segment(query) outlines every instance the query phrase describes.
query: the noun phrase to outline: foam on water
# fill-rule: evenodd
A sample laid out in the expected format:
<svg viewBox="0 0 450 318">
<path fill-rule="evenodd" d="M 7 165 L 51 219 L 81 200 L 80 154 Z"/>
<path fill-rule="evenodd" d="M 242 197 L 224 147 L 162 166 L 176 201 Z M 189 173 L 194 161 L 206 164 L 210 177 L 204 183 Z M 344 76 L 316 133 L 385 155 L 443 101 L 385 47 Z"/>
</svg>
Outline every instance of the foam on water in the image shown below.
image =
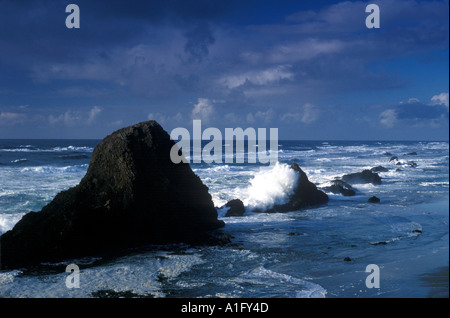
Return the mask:
<svg viewBox="0 0 450 318">
<path fill-rule="evenodd" d="M 16 223 L 22 218 L 25 213 L 16 213 L 12 214 L 8 213 L 4 213 L 0 214 L 0 235 L 13 228 Z"/>
<path fill-rule="evenodd" d="M 322 286 L 299 278 L 269 270 L 262 266 L 259 267 L 242 275 L 241 278 L 247 280 L 252 283 L 263 284 L 273 288 L 282 285 L 287 290 L 295 289 L 295 292 L 289 295 L 280 295 L 293 298 L 325 298 L 327 291 Z"/>
<path fill-rule="evenodd" d="M 81 165 L 68 166 L 60 167 L 49 166 L 27 167 L 20 170 L 23 173 L 31 172 L 38 173 L 50 174 L 53 173 L 74 173 L 86 171 L 88 167 L 88 164 L 85 164 Z"/>
<path fill-rule="evenodd" d="M 286 203 L 296 186 L 298 178 L 298 174 L 295 170 L 291 169 L 289 165 L 285 164 L 281 164 L 277 162 L 273 167 L 263 168 L 250 180 L 250 186 L 244 190 L 245 193 L 243 202 L 245 206 L 249 207 L 251 209 L 255 209 L 255 208 L 264 210 L 272 207 L 276 204 L 281 204 Z"/>
<path fill-rule="evenodd" d="M 69 273 L 65 273 L 65 266 L 61 266 L 61 274 L 54 274 L 55 269 L 50 273 L 38 276 L 32 275 L 18 271 L 0 273 L 0 297 L 11 297 L 16 298 L 25 297 L 30 298 L 41 297 L 48 298 L 58 297 L 62 298 L 73 297 L 82 298 L 100 296 L 108 294 L 138 296 L 165 297 L 166 295 L 162 289 L 161 279 L 172 280 L 195 265 L 201 264 L 204 262 L 198 254 L 189 254 L 179 255 L 167 252 L 151 252 L 118 259 L 112 263 L 84 268 L 80 264 L 80 288 L 67 288 L 65 283 Z"/>
</svg>

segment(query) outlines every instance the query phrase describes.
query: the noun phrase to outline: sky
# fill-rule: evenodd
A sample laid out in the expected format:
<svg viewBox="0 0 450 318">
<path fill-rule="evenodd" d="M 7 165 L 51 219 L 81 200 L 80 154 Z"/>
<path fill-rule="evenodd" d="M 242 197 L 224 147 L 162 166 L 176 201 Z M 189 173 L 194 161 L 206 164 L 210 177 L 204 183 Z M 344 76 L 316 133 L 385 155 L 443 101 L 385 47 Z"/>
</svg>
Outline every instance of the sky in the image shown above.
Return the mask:
<svg viewBox="0 0 450 318">
<path fill-rule="evenodd" d="M 0 0 L 0 138 L 61 138 L 100 139 L 120 128 L 151 119 L 158 121 L 167 132 L 181 126 L 192 132 L 192 120 L 201 119 L 203 128 L 278 128 L 279 139 L 316 140 L 449 140 L 449 1 L 391 0 L 368 1 L 234 0 L 103 1 L 81 0 L 60 1 L 18 0 L 10 1 Z M 80 10 L 80 28 L 66 28 L 66 6 L 72 3 L 77 4 Z M 380 28 L 366 28 L 366 5 L 378 4 L 380 15 Z"/>
</svg>

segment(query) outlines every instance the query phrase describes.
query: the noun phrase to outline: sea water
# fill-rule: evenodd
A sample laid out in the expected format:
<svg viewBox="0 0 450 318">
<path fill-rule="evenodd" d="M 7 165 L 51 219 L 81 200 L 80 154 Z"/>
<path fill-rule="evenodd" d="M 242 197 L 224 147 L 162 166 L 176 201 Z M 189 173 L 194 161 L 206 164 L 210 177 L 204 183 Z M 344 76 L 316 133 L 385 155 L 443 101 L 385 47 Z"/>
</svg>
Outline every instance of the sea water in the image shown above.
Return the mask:
<svg viewBox="0 0 450 318">
<path fill-rule="evenodd" d="M 420 277 L 442 267 L 448 267 L 449 227 L 449 142 L 329 141 L 279 141 L 278 163 L 274 165 L 242 164 L 191 164 L 192 169 L 208 187 L 220 218 L 227 224 L 221 231 L 231 236 L 231 243 L 223 246 L 198 247 L 181 244 L 145 247 L 114 258 L 91 257 L 41 265 L 25 269 L 0 272 L 0 297 L 211 297 L 276 298 L 357 297 L 428 297 L 431 288 Z M 28 211 L 38 211 L 59 192 L 77 185 L 86 172 L 92 152 L 100 140 L 0 140 L 0 234 L 10 230 Z M 284 213 L 257 213 L 253 211 L 285 202 L 296 185 L 296 173 L 288 167 L 294 162 L 298 163 L 310 180 L 319 187 L 324 187 L 336 177 L 382 165 L 390 170 L 380 173 L 382 185 L 355 184 L 356 195 L 349 197 L 328 193 L 330 200 L 327 205 Z M 246 211 L 243 217 L 225 217 L 225 209 L 219 209 L 228 201 L 237 197 L 245 203 Z M 80 267 L 80 288 L 67 288 L 65 267 L 72 262 Z M 368 264 L 378 265 L 380 288 L 371 288 L 366 283 Z M 367 199 L 374 195 L 380 198 L 381 203 L 369 203 Z M 399 160 L 389 160 L 396 155 Z"/>
</svg>

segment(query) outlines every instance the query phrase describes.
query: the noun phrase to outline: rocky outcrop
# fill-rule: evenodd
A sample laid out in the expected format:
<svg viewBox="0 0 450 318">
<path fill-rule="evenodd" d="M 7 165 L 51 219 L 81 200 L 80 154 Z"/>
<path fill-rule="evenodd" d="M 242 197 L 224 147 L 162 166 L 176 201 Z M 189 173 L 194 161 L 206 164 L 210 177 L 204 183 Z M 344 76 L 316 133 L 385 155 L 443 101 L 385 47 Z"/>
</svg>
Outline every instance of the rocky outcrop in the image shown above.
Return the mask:
<svg viewBox="0 0 450 318">
<path fill-rule="evenodd" d="M 379 203 L 380 201 L 380 199 L 378 197 L 374 196 L 373 196 L 369 198 L 368 201 L 370 203 Z"/>
<path fill-rule="evenodd" d="M 330 192 L 334 194 L 340 194 L 344 196 L 354 196 L 356 193 L 355 189 L 349 184 L 341 180 L 333 180 L 332 182 L 331 180 L 331 184 L 332 185 L 321 188 L 326 192 Z"/>
<path fill-rule="evenodd" d="M 289 201 L 285 204 L 277 205 L 265 212 L 285 212 L 294 211 L 302 209 L 309 207 L 320 205 L 327 203 L 329 199 L 327 195 L 321 190 L 317 189 L 316 185 L 309 181 L 306 174 L 296 163 L 292 163 L 291 168 L 299 173 L 299 176 L 296 187 L 293 194 L 289 197 Z"/>
<path fill-rule="evenodd" d="M 382 166 L 378 166 L 371 168 L 370 171 L 373 172 L 388 172 L 389 170 L 389 169 Z"/>
<path fill-rule="evenodd" d="M 342 179 L 343 181 L 353 185 L 354 184 L 365 184 L 370 183 L 376 185 L 382 184 L 381 183 L 381 178 L 378 174 L 373 172 L 369 170 L 365 170 L 361 172 L 348 174 L 343 176 Z"/>
<path fill-rule="evenodd" d="M 175 143 L 156 121 L 148 121 L 118 130 L 103 140 L 94 150 L 87 173 L 77 186 L 61 192 L 39 212 L 29 212 L 11 230 L 0 236 L 1 262 L 2 268 L 16 268 L 41 262 L 58 261 L 64 259 L 104 253 L 113 253 L 118 250 L 150 243 L 154 244 L 184 241 L 189 242 L 201 240 L 204 233 L 224 226 L 223 222 L 217 219 L 217 213 L 207 188 L 186 163 L 173 164 L 170 158 L 170 150 Z"/>
<path fill-rule="evenodd" d="M 241 216 L 245 213 L 245 208 L 243 202 L 239 199 L 235 199 L 226 203 L 224 207 L 222 208 L 229 208 L 226 213 L 224 217 Z"/>
</svg>

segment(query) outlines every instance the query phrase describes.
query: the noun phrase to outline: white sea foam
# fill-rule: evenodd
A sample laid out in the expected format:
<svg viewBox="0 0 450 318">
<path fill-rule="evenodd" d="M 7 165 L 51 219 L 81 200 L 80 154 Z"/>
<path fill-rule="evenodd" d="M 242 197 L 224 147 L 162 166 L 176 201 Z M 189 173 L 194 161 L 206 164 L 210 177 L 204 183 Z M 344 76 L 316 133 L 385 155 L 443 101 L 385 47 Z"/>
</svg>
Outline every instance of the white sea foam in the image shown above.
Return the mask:
<svg viewBox="0 0 450 318">
<path fill-rule="evenodd" d="M 18 275 L 17 271 L 0 273 L 0 297 L 10 297 L 17 298 L 21 297 L 40 298 L 65 298 L 70 297 L 83 298 L 97 296 L 102 293 L 130 293 L 141 296 L 148 295 L 155 297 L 165 297 L 166 295 L 162 289 L 160 279 L 172 279 L 189 270 L 195 265 L 205 263 L 198 254 L 179 255 L 168 253 L 149 253 L 126 257 L 116 261 L 112 264 L 84 268 L 80 263 L 80 288 L 68 289 L 65 282 L 69 274 L 63 271 L 59 274 L 52 273 L 38 276 L 30 275 Z"/>
<path fill-rule="evenodd" d="M 92 152 L 94 148 L 85 146 L 75 146 L 69 145 L 71 146 L 64 147 L 42 148 L 35 148 L 32 146 L 20 146 L 16 148 L 10 148 L 0 149 L 0 151 L 5 152 Z"/>
<path fill-rule="evenodd" d="M 25 213 L 16 213 L 12 214 L 8 213 L 4 213 L 0 214 L 0 235 L 13 228 L 16 223 L 20 220 Z"/>
<path fill-rule="evenodd" d="M 22 174 L 23 173 L 31 172 L 38 173 L 44 173 L 48 174 L 55 173 L 72 173 L 81 172 L 86 170 L 88 166 L 88 164 L 82 164 L 84 165 L 64 166 L 65 167 L 46 166 L 28 167 L 21 169 Z"/>
<path fill-rule="evenodd" d="M 276 204 L 281 204 L 286 203 L 289 197 L 295 189 L 298 178 L 298 174 L 295 170 L 291 169 L 289 165 L 285 164 L 276 163 L 273 167 L 263 168 L 258 172 L 255 175 L 250 181 L 250 186 L 244 190 L 244 205 L 252 209 L 267 209 L 272 207 Z"/>
<path fill-rule="evenodd" d="M 243 275 L 244 278 L 261 281 L 260 284 L 264 284 L 271 285 L 275 288 L 278 285 L 290 285 L 297 286 L 296 289 L 295 294 L 291 295 L 292 298 L 325 298 L 327 291 L 321 286 L 317 284 L 299 278 L 269 270 L 262 266 L 255 269 L 250 272 Z"/>
</svg>

